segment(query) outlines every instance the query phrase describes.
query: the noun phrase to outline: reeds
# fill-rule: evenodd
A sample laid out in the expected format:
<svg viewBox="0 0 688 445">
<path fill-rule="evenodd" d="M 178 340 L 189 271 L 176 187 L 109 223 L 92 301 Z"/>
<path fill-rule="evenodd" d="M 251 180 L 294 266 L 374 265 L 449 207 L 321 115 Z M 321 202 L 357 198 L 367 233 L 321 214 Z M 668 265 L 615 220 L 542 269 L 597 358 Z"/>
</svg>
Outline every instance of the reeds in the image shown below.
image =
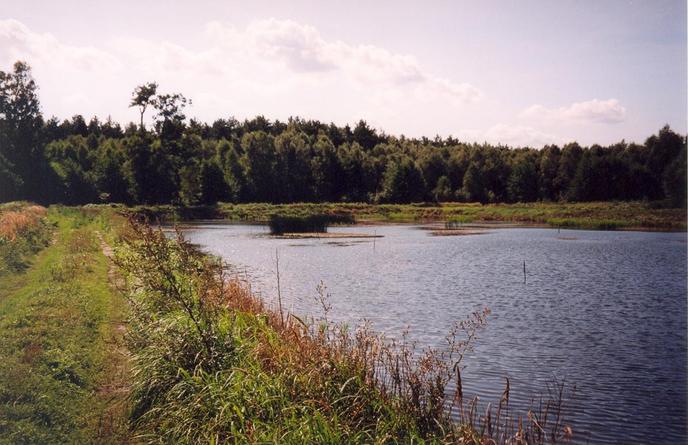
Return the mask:
<svg viewBox="0 0 688 445">
<path fill-rule="evenodd" d="M 165 442 L 182 443 L 399 443 L 534 444 L 555 443 L 568 440 L 559 417 L 553 423 L 549 407 L 546 412 L 515 419 L 508 411 L 509 384 L 494 416 L 489 404 L 483 416 L 478 415 L 478 399 L 464 400 L 461 388 L 461 362 L 485 324 L 490 310 L 475 312 L 452 328 L 443 347 L 419 350 L 404 338 L 397 342 L 389 342 L 365 325 L 355 330 L 328 322 L 329 303 L 324 285 L 319 286 L 317 299 L 325 311 L 323 320 L 303 319 L 271 309 L 250 290 L 250 285 L 237 276 L 229 276 L 221 262 L 200 254 L 178 233 L 177 240 L 169 240 L 160 232 L 133 221 L 124 234 L 115 260 L 126 277 L 132 312 L 129 341 L 134 360 L 132 419 L 142 441 L 153 443 Z M 453 395 L 447 390 L 452 381 L 458 389 Z"/>
</svg>

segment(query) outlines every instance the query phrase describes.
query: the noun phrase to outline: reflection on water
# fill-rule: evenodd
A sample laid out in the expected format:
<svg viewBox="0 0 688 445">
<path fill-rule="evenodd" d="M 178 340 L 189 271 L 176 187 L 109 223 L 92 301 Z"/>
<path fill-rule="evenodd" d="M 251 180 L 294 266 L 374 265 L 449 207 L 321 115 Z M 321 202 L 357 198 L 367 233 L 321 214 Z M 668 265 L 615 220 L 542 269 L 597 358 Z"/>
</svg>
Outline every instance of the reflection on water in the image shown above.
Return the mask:
<svg viewBox="0 0 688 445">
<path fill-rule="evenodd" d="M 544 229 L 499 229 L 480 236 L 434 237 L 413 226 L 347 227 L 339 231 L 383 234 L 378 240 L 333 239 L 271 239 L 262 226 L 230 225 L 199 225 L 187 232 L 190 240 L 221 256 L 253 280 L 254 286 L 270 302 L 276 294 L 275 249 L 279 250 L 283 301 L 294 313 L 318 316 L 319 310 L 314 298 L 318 282 L 325 281 L 332 305 L 331 318 L 353 324 L 368 320 L 388 337 L 398 336 L 405 328 L 420 345 L 440 345 L 452 324 L 485 305 L 493 311 L 472 355 L 465 359 L 464 390 L 467 394 L 480 394 L 482 400 L 499 400 L 506 376 L 511 380 L 512 403 L 526 408 L 531 396 L 546 392 L 546 384 L 555 377 L 577 387 L 568 410 L 578 442 L 603 443 L 676 443 L 686 438 L 686 233 L 563 231 Z M 527 284 L 523 282 L 523 261 L 527 268 Z"/>
</svg>

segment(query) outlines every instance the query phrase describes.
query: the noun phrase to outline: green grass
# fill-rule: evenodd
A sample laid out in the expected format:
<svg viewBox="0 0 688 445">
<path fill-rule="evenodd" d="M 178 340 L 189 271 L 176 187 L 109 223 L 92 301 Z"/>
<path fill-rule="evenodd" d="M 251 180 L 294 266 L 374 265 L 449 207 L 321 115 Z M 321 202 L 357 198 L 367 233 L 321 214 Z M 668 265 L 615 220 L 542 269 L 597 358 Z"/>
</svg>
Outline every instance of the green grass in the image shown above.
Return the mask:
<svg viewBox="0 0 688 445">
<path fill-rule="evenodd" d="M 55 242 L 37 255 L 28 269 L 0 279 L 0 384 L 0 444 L 36 443 L 46 444 L 91 443 L 110 443 L 125 434 L 114 428 L 110 428 L 107 441 L 103 436 L 103 426 L 117 423 L 101 417 L 111 402 L 102 389 L 111 378 L 107 372 L 113 368 L 112 348 L 106 342 L 113 340 L 112 321 L 122 315 L 122 302 L 113 293 L 108 282 L 108 263 L 101 251 L 96 231 L 107 228 L 86 212 L 70 209 L 50 209 L 49 218 L 56 226 Z"/>
</svg>

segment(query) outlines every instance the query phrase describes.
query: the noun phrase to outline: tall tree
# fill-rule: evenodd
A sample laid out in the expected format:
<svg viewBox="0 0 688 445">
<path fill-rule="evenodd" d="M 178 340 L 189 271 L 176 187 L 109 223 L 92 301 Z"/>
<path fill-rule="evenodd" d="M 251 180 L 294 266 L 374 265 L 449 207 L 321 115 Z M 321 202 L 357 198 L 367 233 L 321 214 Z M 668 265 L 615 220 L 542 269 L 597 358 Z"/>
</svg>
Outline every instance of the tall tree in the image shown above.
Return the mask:
<svg viewBox="0 0 688 445">
<path fill-rule="evenodd" d="M 412 159 L 404 157 L 400 162 L 390 162 L 385 172 L 382 192 L 379 198 L 381 202 L 405 203 L 418 202 L 423 201 L 425 194 L 426 185 L 421 172 Z"/>
<path fill-rule="evenodd" d="M 183 132 L 183 124 L 186 117 L 183 111 L 186 106 L 193 102 L 181 94 L 180 93 L 170 94 L 159 95 L 153 99 L 152 103 L 156 111 L 156 129 L 163 139 L 171 140 L 180 138 Z"/>
<path fill-rule="evenodd" d="M 21 179 L 21 187 L 19 192 L 13 199 L 22 198 L 43 201 L 47 199 L 49 190 L 44 187 L 48 183 L 49 168 L 43 157 L 43 145 L 41 135 L 43 121 L 37 92 L 38 88 L 36 83 L 32 76 L 30 67 L 27 63 L 19 61 L 14 64 L 12 73 L 0 71 L 0 153 L 5 159 L 7 164 L 12 166 L 15 175 Z"/>
<path fill-rule="evenodd" d="M 143 132 L 144 128 L 144 115 L 148 107 L 152 104 L 157 92 L 158 84 L 155 82 L 149 82 L 135 88 L 134 92 L 132 94 L 132 98 L 129 107 L 138 107 L 140 115 L 140 128 Z"/>
<path fill-rule="evenodd" d="M 311 154 L 308 139 L 304 133 L 291 130 L 287 130 L 274 139 L 276 159 L 276 179 L 279 185 L 275 192 L 276 197 L 279 202 L 304 202 L 312 200 L 312 192 L 313 178 L 311 170 Z"/>
<path fill-rule="evenodd" d="M 275 173 L 276 161 L 274 142 L 274 138 L 263 131 L 256 131 L 245 134 L 241 141 L 241 146 L 244 152 L 242 160 L 246 177 L 247 187 L 247 200 L 258 202 L 275 202 L 275 187 L 277 186 Z"/>
<path fill-rule="evenodd" d="M 526 156 L 522 156 L 516 163 L 512 169 L 507 181 L 507 190 L 509 201 L 514 202 L 531 202 L 537 200 L 538 192 L 538 177 L 534 161 Z"/>
<path fill-rule="evenodd" d="M 234 137 L 231 142 L 225 139 L 220 140 L 217 145 L 216 151 L 216 155 L 225 182 L 227 186 L 227 195 L 226 199 L 232 202 L 242 201 L 245 194 L 245 185 L 246 181 L 243 167 L 241 163 L 241 158 L 237 149 L 242 147 Z"/>
</svg>

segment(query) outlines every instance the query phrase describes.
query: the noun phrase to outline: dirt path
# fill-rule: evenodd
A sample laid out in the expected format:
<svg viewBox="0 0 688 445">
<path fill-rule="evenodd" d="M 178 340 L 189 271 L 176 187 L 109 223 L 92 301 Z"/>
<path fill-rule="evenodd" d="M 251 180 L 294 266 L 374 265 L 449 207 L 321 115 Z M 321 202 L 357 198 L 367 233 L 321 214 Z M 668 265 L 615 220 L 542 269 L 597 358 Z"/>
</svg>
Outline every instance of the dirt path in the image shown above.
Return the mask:
<svg viewBox="0 0 688 445">
<path fill-rule="evenodd" d="M 121 291 L 123 280 L 112 260 L 114 253 L 112 247 L 105 242 L 100 232 L 99 235 L 102 252 L 109 260 L 108 279 L 113 296 L 111 309 L 110 326 L 110 332 L 106 333 L 107 354 L 108 356 L 105 371 L 106 379 L 102 382 L 97 391 L 97 396 L 101 401 L 104 408 L 97 425 L 97 435 L 98 443 L 109 444 L 126 444 L 135 443 L 130 436 L 128 421 L 128 398 L 130 390 L 130 355 L 126 345 L 125 337 L 126 333 L 126 301 Z"/>
</svg>

